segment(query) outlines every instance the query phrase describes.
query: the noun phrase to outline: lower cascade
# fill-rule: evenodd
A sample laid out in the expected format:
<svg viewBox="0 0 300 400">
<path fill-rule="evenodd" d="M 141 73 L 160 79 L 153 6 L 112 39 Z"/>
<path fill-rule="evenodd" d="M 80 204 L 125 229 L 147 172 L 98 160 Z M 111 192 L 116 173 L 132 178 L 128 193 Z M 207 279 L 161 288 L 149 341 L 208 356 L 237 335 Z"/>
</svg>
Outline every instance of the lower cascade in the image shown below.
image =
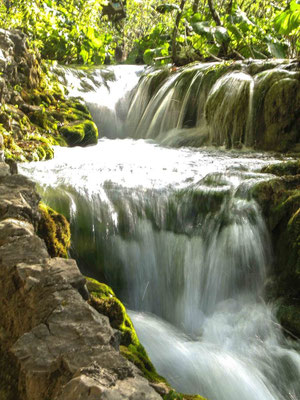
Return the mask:
<svg viewBox="0 0 300 400">
<path fill-rule="evenodd" d="M 194 148 L 190 147 L 170 148 L 166 139 L 154 142 L 163 132 L 181 129 L 187 117 L 187 110 L 192 113 L 192 99 L 176 94 L 176 99 L 187 106 L 163 115 L 164 100 L 159 100 L 159 90 L 149 102 L 157 102 L 154 114 L 144 97 L 137 98 L 142 85 L 149 86 L 149 79 L 143 78 L 138 88 L 132 93 L 143 68 L 136 68 L 132 73 L 133 80 L 127 84 L 126 101 L 120 97 L 113 100 L 108 97 L 111 112 L 98 112 L 97 124 L 101 133 L 101 117 L 106 114 L 105 131 L 109 132 L 112 121 L 110 138 L 101 138 L 96 146 L 84 148 L 56 148 L 54 160 L 22 165 L 22 172 L 37 181 L 43 201 L 65 215 L 71 221 L 72 243 L 71 254 L 77 261 L 83 273 L 109 284 L 128 309 L 139 337 L 158 371 L 177 390 L 183 393 L 199 394 L 211 400 L 298 400 L 300 395 L 300 356 L 296 348 L 299 344 L 285 337 L 276 319 L 274 306 L 264 300 L 264 292 L 272 262 L 271 241 L 259 207 L 251 195 L 251 188 L 258 182 L 270 179 L 270 175 L 260 173 L 261 168 L 277 161 L 268 154 L 260 152 L 217 149 L 210 147 Z M 253 81 L 241 72 L 220 79 L 226 85 L 242 81 L 242 86 L 232 92 L 232 96 L 247 92 L 247 101 L 253 97 Z M 231 130 L 224 135 L 233 142 L 242 142 L 236 130 L 239 123 L 244 124 L 245 143 L 253 140 L 253 124 L 244 116 L 241 122 L 232 121 Z M 228 126 L 230 107 L 228 113 L 206 114 L 215 133 L 219 122 Z M 221 89 L 216 83 L 207 100 L 213 103 Z M 196 74 L 188 75 L 188 82 L 199 80 L 203 70 Z M 67 70 L 83 83 L 86 78 L 77 71 Z M 94 96 L 94 104 L 97 90 L 89 88 L 84 96 Z M 168 82 L 170 91 L 166 90 L 166 96 L 172 96 L 172 82 Z M 108 96 L 112 87 L 107 84 L 105 88 Z M 219 136 L 220 145 L 227 141 Z"/>
</svg>

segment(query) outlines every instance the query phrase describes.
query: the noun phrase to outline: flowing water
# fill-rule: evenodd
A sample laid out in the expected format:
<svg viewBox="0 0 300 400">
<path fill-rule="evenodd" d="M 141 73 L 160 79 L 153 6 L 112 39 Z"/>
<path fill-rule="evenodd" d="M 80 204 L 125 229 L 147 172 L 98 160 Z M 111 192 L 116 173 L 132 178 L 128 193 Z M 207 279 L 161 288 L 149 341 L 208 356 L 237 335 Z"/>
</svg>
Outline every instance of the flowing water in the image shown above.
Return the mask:
<svg viewBox="0 0 300 400">
<path fill-rule="evenodd" d="M 133 92 L 143 71 L 141 67 L 114 67 L 87 71 L 67 69 L 64 75 L 71 89 L 71 95 L 82 94 L 108 138 L 101 138 L 96 146 L 85 148 L 56 148 L 54 160 L 22 166 L 22 171 L 37 181 L 44 201 L 69 217 L 71 222 L 72 238 L 71 255 L 76 258 L 83 273 L 107 282 L 130 310 L 130 314 L 139 335 L 157 369 L 177 390 L 187 393 L 198 393 L 212 400 L 296 400 L 300 398 L 300 356 L 284 336 L 276 320 L 272 305 L 264 303 L 264 287 L 272 261 L 272 251 L 267 230 L 258 206 L 251 197 L 251 187 L 257 182 L 270 178 L 258 172 L 262 166 L 276 161 L 269 154 L 204 147 L 200 149 L 189 147 L 172 148 L 166 146 L 166 138 L 176 129 L 183 130 L 188 108 L 192 113 L 190 97 L 195 91 L 176 92 L 173 85 L 178 78 L 177 73 L 167 78 L 162 87 L 155 81 L 161 72 L 155 71 L 144 77 Z M 234 85 L 233 98 L 253 84 L 241 74 L 230 75 L 221 78 L 224 84 Z M 189 77 L 190 89 L 197 80 L 202 86 L 200 75 L 207 65 Z M 172 109 L 164 103 L 174 99 L 178 101 Z M 198 122 L 201 118 L 201 103 L 196 111 Z M 212 97 L 218 88 L 214 85 L 208 97 Z M 157 140 L 161 137 L 163 144 L 152 141 L 155 136 Z M 164 88 L 167 99 L 159 92 Z M 196 93 L 198 97 L 204 95 L 199 89 Z M 245 120 L 249 130 L 249 115 Z M 223 122 L 229 118 L 229 110 Z M 156 116 L 150 110 L 154 107 Z"/>
</svg>

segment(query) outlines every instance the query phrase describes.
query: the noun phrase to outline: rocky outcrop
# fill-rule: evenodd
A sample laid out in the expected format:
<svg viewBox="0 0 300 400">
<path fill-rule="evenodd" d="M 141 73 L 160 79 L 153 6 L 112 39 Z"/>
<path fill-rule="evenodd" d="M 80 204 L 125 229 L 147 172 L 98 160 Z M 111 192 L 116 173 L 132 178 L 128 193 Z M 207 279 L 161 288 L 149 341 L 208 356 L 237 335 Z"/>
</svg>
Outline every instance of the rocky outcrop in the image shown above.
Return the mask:
<svg viewBox="0 0 300 400">
<path fill-rule="evenodd" d="M 0 400 L 39 400 L 51 399 L 60 400 L 93 399 L 142 399 L 153 400 L 161 398 L 135 366 L 119 354 L 119 333 L 112 328 L 107 317 L 101 314 L 87 303 L 88 295 L 84 279 L 74 260 L 49 257 L 44 241 L 35 234 L 39 219 L 38 204 L 39 198 L 34 189 L 34 183 L 22 176 L 11 174 L 7 165 L 1 162 L 0 167 L 0 350 Z"/>
<path fill-rule="evenodd" d="M 98 131 L 87 108 L 79 99 L 66 99 L 65 90 L 58 82 L 57 77 L 50 73 L 48 67 L 41 60 L 38 53 L 29 48 L 27 38 L 21 31 L 0 29 L 0 132 L 6 157 L 19 161 L 45 160 L 53 157 L 52 145 L 87 145 L 97 143 Z M 78 128 L 76 132 L 69 127 L 74 125 Z"/>
<path fill-rule="evenodd" d="M 263 172 L 271 173 L 280 177 L 256 184 L 253 193 L 255 198 L 261 206 L 271 235 L 274 253 L 274 261 L 270 279 L 267 285 L 267 294 L 272 301 L 276 303 L 278 319 L 289 335 L 293 336 L 300 337 L 300 295 L 299 293 L 300 281 L 300 176 L 300 161 L 283 163 L 269 166 L 263 169 Z"/>
</svg>

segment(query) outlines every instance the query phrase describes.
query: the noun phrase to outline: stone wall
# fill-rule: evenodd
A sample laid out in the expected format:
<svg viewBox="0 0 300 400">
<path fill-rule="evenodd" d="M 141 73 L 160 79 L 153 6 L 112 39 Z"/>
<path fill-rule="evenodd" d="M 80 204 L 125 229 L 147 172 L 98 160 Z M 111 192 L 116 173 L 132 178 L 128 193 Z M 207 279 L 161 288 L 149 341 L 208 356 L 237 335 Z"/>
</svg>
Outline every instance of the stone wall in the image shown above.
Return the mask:
<svg viewBox="0 0 300 400">
<path fill-rule="evenodd" d="M 138 400 L 142 399 L 153 400 L 161 398 L 136 367 L 119 354 L 119 332 L 112 328 L 107 317 L 99 313 L 87 303 L 88 295 L 84 279 L 73 259 L 50 258 L 44 242 L 35 233 L 39 218 L 38 206 L 39 198 L 36 192 L 34 183 L 24 176 L 11 173 L 7 164 L 0 162 L 0 400 L 54 400 L 99 399 L 114 400 L 125 399 Z"/>
</svg>

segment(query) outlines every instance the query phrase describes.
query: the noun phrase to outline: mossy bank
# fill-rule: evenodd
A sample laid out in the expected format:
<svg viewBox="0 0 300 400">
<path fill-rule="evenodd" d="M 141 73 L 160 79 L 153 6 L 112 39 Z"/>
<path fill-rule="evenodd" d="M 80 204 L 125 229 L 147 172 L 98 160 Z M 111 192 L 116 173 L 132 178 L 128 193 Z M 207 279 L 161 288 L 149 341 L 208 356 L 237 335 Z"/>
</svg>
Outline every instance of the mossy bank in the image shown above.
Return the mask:
<svg viewBox="0 0 300 400">
<path fill-rule="evenodd" d="M 274 299 L 277 310 L 277 315 L 287 334 L 293 337 L 300 337 L 300 298 L 299 294 L 300 280 L 300 165 L 300 160 L 271 165 L 265 168 L 261 171 L 279 176 L 277 177 L 256 185 L 253 190 L 253 195 L 260 205 L 266 220 L 271 236 L 274 254 L 274 260 L 269 281 L 266 288 L 268 297 L 273 303 Z"/>
<path fill-rule="evenodd" d="M 26 36 L 21 31 L 7 31 L 0 28 L 0 147 L 4 150 L 5 158 L 20 161 L 34 161 L 45 160 L 53 158 L 53 145 L 71 146 L 78 145 L 84 146 L 97 143 L 98 135 L 98 130 L 92 119 L 90 112 L 79 98 L 66 98 L 66 90 L 58 81 L 55 75 L 51 73 L 49 68 L 40 58 L 38 53 L 29 48 Z"/>
</svg>

